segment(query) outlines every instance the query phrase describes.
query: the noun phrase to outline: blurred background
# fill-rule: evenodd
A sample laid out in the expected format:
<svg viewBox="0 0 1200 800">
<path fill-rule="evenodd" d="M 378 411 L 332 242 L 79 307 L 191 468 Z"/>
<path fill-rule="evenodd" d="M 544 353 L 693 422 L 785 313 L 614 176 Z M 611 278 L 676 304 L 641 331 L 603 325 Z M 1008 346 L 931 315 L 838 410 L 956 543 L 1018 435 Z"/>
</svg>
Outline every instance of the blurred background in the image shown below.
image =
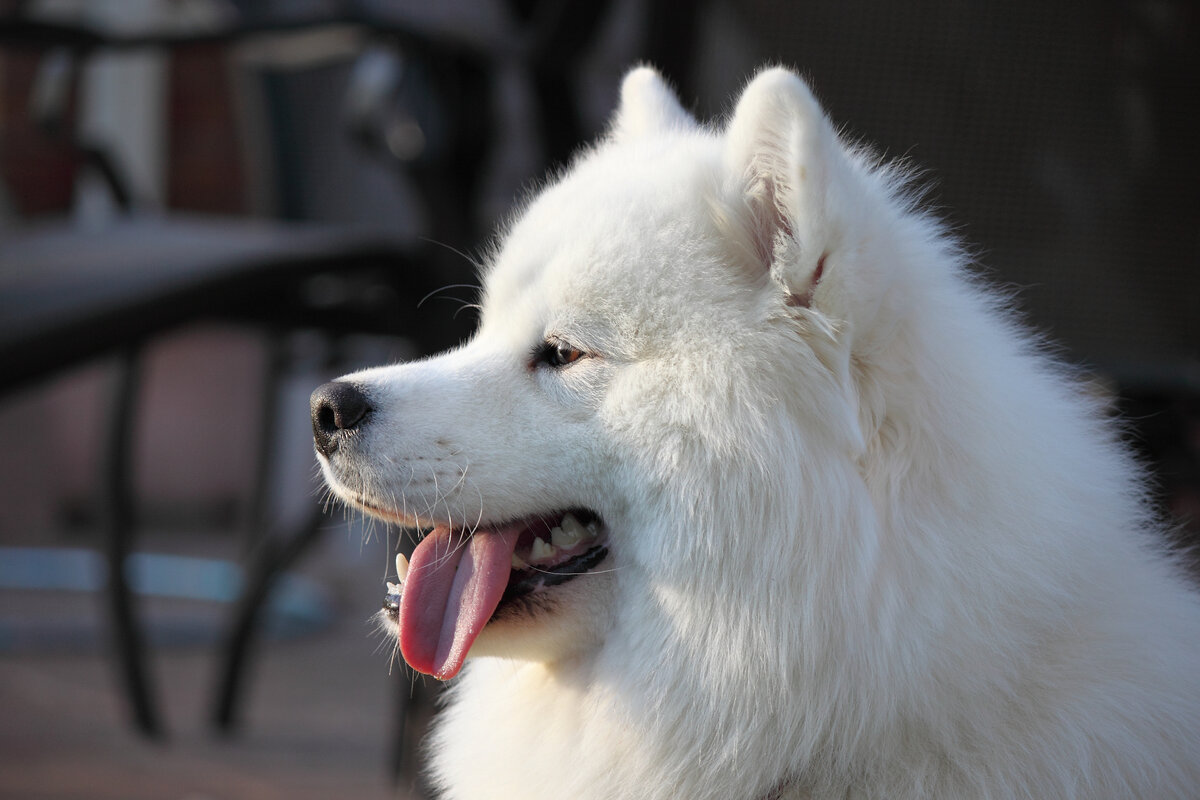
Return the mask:
<svg viewBox="0 0 1200 800">
<path fill-rule="evenodd" d="M 757 65 L 770 61 L 800 68 L 846 133 L 923 167 L 931 204 L 972 247 L 987 278 L 1015 290 L 1019 306 L 1122 412 L 1181 541 L 1194 542 L 1200 502 L 1200 15 L 1188 0 L 925 0 L 887 5 L 858 0 L 703 0 L 699 2 L 523 0 L 0 0 L 0 443 L 0 798 L 232 798 L 423 797 L 414 751 L 436 690 L 398 666 L 371 624 L 400 535 L 330 506 L 316 478 L 306 400 L 315 386 L 348 370 L 436 351 L 470 334 L 474 257 L 521 193 L 603 128 L 625 69 L 642 60 L 658 65 L 701 118 L 718 118 Z"/>
</svg>

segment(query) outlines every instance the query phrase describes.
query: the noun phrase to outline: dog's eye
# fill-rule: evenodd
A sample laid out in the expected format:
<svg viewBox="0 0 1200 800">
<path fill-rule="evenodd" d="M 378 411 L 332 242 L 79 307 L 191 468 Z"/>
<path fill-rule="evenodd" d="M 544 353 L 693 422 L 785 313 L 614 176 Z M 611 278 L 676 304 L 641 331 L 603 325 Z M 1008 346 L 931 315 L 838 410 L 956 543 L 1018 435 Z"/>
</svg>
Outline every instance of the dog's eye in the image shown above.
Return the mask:
<svg viewBox="0 0 1200 800">
<path fill-rule="evenodd" d="M 561 368 L 578 361 L 586 355 L 584 351 L 562 341 L 550 340 L 543 343 L 537 347 L 534 356 L 535 364 L 544 364 L 552 368 Z"/>
</svg>

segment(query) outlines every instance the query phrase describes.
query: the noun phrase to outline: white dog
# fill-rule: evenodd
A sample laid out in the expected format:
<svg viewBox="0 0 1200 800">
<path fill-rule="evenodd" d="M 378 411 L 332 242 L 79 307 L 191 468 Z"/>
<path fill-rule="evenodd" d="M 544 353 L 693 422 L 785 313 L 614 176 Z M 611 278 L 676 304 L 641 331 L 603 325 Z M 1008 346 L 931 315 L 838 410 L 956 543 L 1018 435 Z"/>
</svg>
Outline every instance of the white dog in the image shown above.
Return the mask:
<svg viewBox="0 0 1200 800">
<path fill-rule="evenodd" d="M 1163 549 L 1136 470 L 1100 409 L 964 269 L 962 253 L 916 205 L 902 172 L 842 143 L 803 81 L 781 68 L 763 71 L 748 85 L 724 131 L 697 124 L 650 68 L 629 73 L 609 136 L 532 199 L 506 233 L 486 272 L 479 333 L 461 348 L 425 361 L 359 372 L 316 390 L 312 406 L 317 450 L 328 483 L 345 502 L 395 524 L 429 530 L 387 601 L 405 659 L 418 671 L 456 680 L 429 746 L 434 778 L 446 798 L 749 798 L 1200 798 L 1200 602 Z"/>
</svg>

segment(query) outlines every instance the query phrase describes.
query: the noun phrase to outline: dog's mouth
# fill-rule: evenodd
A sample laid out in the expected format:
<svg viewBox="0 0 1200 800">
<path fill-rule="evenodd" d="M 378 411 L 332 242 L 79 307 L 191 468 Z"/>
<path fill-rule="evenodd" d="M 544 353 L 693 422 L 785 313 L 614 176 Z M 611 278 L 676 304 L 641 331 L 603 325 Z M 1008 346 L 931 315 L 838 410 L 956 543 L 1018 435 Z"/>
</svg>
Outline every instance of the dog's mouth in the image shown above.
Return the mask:
<svg viewBox="0 0 1200 800">
<path fill-rule="evenodd" d="M 400 557 L 396 560 L 400 583 L 388 583 L 383 612 L 399 627 L 399 646 L 406 661 L 416 670 L 447 680 L 458 673 L 472 643 L 489 621 L 525 598 L 547 591 L 597 567 L 609 554 L 603 525 L 596 513 L 575 509 L 554 514 L 534 516 L 503 525 L 478 527 L 472 532 L 455 531 L 451 526 L 436 526 L 418 543 L 407 568 Z"/>
</svg>

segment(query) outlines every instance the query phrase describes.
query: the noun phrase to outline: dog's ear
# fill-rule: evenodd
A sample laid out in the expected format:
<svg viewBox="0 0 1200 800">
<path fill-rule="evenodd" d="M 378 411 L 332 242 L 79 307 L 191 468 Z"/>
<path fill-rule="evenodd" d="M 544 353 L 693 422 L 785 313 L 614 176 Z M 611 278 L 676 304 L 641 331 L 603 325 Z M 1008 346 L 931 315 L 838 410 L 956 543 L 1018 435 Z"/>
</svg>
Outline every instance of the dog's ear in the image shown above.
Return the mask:
<svg viewBox="0 0 1200 800">
<path fill-rule="evenodd" d="M 611 136 L 618 141 L 626 141 L 668 130 L 689 130 L 698 126 L 695 118 L 682 107 L 675 93 L 652 67 L 640 66 L 628 72 L 621 85 L 620 104 L 613 120 Z"/>
<path fill-rule="evenodd" d="M 772 68 L 759 73 L 743 91 L 726 132 L 725 164 L 736 195 L 732 204 L 753 260 L 787 290 L 789 305 L 810 306 L 831 249 L 838 245 L 842 215 L 836 212 L 843 183 L 841 172 L 849 166 L 833 127 L 803 79 L 782 68 Z"/>
</svg>

